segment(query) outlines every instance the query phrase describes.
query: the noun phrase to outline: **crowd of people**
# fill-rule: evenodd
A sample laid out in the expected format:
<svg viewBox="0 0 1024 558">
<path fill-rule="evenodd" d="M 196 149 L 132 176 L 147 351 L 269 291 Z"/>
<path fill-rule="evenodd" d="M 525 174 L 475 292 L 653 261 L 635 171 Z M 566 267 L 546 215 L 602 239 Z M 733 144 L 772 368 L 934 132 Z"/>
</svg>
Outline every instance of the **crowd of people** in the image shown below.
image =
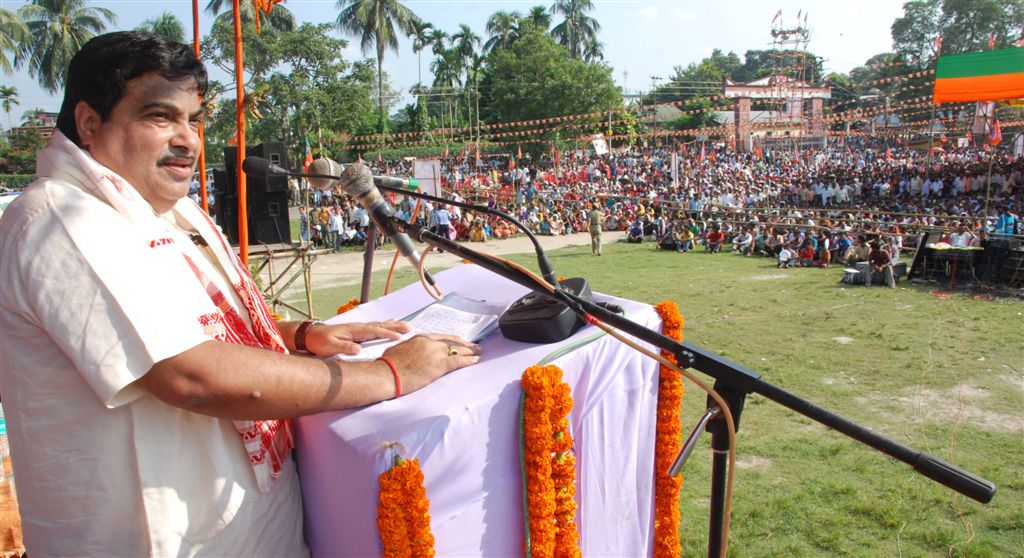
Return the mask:
<svg viewBox="0 0 1024 558">
<path fill-rule="evenodd" d="M 626 149 L 610 154 L 570 153 L 557 163 L 545 158 L 539 165 L 506 157 L 479 162 L 447 160 L 442 162 L 442 188 L 458 201 L 471 201 L 512 215 L 538 235 L 560 235 L 590 230 L 592 203 L 596 201 L 602 230 L 626 231 L 629 243 L 649 242 L 683 253 L 700 248 L 714 254 L 729 246 L 743 255 L 763 254 L 778 259 L 780 267 L 845 265 L 867 259 L 873 241 L 895 261 L 906 247 L 913 248 L 920 232 L 936 232 L 950 244 L 977 245 L 989 235 L 1021 235 L 1020 215 L 1024 209 L 1024 158 L 986 148 L 967 148 L 936 154 L 923 153 L 901 145 L 852 140 L 830 140 L 824 149 L 768 152 L 761 156 L 733 152 L 723 145 L 707 150 L 687 147 Z M 341 237 L 341 244 L 363 242 L 369 219 L 337 192 L 316 194 L 334 209 L 316 209 L 323 234 L 313 230 L 312 240 L 336 246 L 328 239 Z M 501 218 L 450 206 L 444 219 L 450 238 L 467 241 L 484 241 L 516 234 L 516 229 Z M 404 197 L 394 200 L 400 217 L 415 218 L 437 230 L 439 208 Z M 409 162 L 373 163 L 375 174 L 411 175 Z M 328 213 L 340 213 L 340 235 L 335 235 Z"/>
</svg>

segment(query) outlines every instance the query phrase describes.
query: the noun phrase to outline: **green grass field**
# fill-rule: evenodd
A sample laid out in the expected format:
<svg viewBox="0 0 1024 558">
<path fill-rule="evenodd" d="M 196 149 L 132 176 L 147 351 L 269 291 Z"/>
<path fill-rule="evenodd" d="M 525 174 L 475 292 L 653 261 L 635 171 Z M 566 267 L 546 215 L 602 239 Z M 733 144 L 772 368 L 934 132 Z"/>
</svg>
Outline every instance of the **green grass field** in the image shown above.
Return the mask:
<svg viewBox="0 0 1024 558">
<path fill-rule="evenodd" d="M 603 258 L 592 257 L 588 246 L 552 252 L 553 262 L 560 275 L 588 277 L 593 290 L 651 303 L 676 300 L 685 318 L 684 338 L 762 373 L 768 381 L 908 446 L 947 460 L 995 482 L 999 490 L 991 504 L 981 505 L 916 474 L 912 469 L 759 396 L 748 397 L 738 437 L 738 461 L 729 553 L 734 557 L 932 557 L 937 556 L 1024 557 L 1024 303 L 1015 299 L 988 299 L 965 294 L 942 296 L 931 288 L 901 283 L 896 290 L 839 284 L 839 269 L 776 269 L 772 260 L 727 254 L 679 254 L 621 243 L 607 246 Z M 709 437 L 704 437 L 684 469 L 685 480 L 681 499 L 683 556 L 705 556 L 710 465 Z M 338 305 L 358 295 L 358 285 L 314 292 L 319 316 L 331 316 Z M 705 395 L 688 383 L 683 412 L 684 431 L 688 433 L 704 408 Z M 415 279 L 409 271 L 397 275 L 396 285 L 407 285 Z M 520 255 L 510 258 L 534 268 L 533 256 Z M 382 280 L 373 286 L 373 297 L 382 294 Z"/>
</svg>

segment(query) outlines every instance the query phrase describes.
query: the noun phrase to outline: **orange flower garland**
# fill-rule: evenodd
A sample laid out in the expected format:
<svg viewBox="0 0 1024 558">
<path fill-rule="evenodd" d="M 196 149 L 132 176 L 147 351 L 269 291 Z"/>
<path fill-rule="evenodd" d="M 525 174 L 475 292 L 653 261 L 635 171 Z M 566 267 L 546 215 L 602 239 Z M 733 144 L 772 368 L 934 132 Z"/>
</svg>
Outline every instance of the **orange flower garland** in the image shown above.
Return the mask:
<svg viewBox="0 0 1024 558">
<path fill-rule="evenodd" d="M 349 301 L 338 308 L 335 315 L 339 315 L 355 308 L 359 306 L 360 303 L 358 299 L 350 299 Z"/>
<path fill-rule="evenodd" d="M 681 404 L 685 391 L 680 373 L 665 366 L 660 366 L 659 375 L 655 452 L 655 511 L 654 556 L 664 558 L 681 556 L 678 532 L 680 523 L 679 498 L 682 482 L 681 477 L 671 477 L 667 473 L 682 446 L 680 414 Z M 681 342 L 684 321 L 675 302 L 665 301 L 655 307 L 663 323 L 662 334 Z M 662 350 L 662 356 L 674 363 L 678 363 L 673 354 Z"/>
<path fill-rule="evenodd" d="M 405 460 L 396 455 L 394 466 L 379 476 L 378 532 L 384 549 L 383 556 L 387 558 L 414 558 L 434 556 L 434 538 L 430 530 L 429 501 L 426 497 L 423 475 L 417 459 Z"/>
<path fill-rule="evenodd" d="M 575 558 L 580 556 L 575 516 L 577 506 L 575 500 L 575 457 L 571 452 L 573 444 L 568 428 L 567 415 L 573 405 L 569 386 L 561 381 L 562 370 L 555 366 L 535 366 L 527 369 L 522 376 L 523 397 L 521 404 L 521 444 L 524 480 L 524 510 L 526 517 L 526 555 L 534 557 L 562 557 Z"/>
</svg>

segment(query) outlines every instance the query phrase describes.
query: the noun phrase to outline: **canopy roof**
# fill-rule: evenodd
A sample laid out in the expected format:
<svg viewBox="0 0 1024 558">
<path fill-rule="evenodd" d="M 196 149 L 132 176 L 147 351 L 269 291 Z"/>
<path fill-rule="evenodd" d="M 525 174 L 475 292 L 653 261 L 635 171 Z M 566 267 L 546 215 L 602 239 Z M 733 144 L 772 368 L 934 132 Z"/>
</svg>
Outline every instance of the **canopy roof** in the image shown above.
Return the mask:
<svg viewBox="0 0 1024 558">
<path fill-rule="evenodd" d="M 1024 98 L 1024 48 L 1005 49 L 946 56 L 941 56 L 937 61 L 934 90 L 934 103 L 977 101 L 991 101 Z"/>
</svg>

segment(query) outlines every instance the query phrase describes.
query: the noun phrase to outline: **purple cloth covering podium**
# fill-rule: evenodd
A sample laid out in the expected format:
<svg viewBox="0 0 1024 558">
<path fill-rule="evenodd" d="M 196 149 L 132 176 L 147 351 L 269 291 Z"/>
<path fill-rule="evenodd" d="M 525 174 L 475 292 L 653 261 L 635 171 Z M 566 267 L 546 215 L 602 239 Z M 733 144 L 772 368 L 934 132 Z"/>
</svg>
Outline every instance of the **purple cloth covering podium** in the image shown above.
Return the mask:
<svg viewBox="0 0 1024 558">
<path fill-rule="evenodd" d="M 561 368 L 576 403 L 568 418 L 578 460 L 577 491 L 580 550 L 584 556 L 642 556 L 651 554 L 653 529 L 653 472 L 658 365 L 589 325 L 565 341 L 548 345 L 532 345 L 506 340 L 497 330 L 481 342 L 484 352 L 480 364 L 454 372 L 418 392 L 360 409 L 303 417 L 297 421 L 297 456 L 305 506 L 307 538 L 313 556 L 377 556 L 383 552 L 376 529 L 378 477 L 389 465 L 391 442 L 401 443 L 405 457 L 419 459 L 424 475 L 437 556 L 521 556 L 524 536 L 518 417 L 521 375 L 526 368 L 547 360 Z M 436 275 L 440 289 L 473 299 L 510 304 L 527 290 L 474 265 L 463 265 Z M 332 323 L 400 318 L 434 301 L 417 283 L 332 319 Z M 650 305 L 595 294 L 595 299 L 621 305 L 631 320 L 660 331 L 660 319 Z"/>
</svg>

